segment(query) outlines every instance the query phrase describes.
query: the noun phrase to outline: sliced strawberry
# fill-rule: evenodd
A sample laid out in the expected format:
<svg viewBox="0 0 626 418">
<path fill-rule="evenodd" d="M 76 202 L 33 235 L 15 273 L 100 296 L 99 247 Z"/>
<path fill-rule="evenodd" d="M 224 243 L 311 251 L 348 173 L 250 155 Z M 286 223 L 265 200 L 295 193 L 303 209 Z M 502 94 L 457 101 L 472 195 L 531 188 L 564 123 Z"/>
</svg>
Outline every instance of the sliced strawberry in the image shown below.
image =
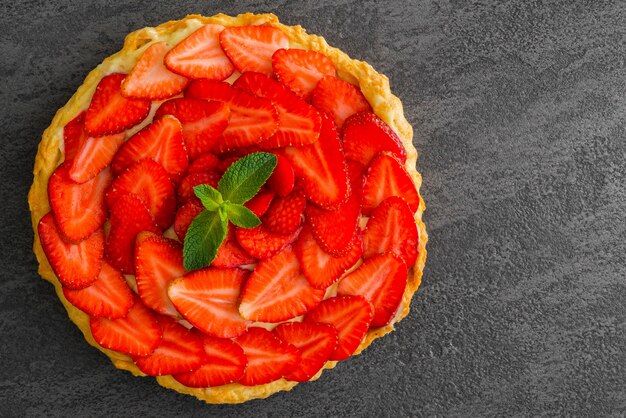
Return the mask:
<svg viewBox="0 0 626 418">
<path fill-rule="evenodd" d="M 147 232 L 142 232 L 136 237 L 135 252 L 135 265 L 137 289 L 139 295 L 146 306 L 160 313 L 175 317 L 179 314 L 170 300 L 167 294 L 169 284 L 173 279 L 183 276 L 186 272 L 183 263 L 182 245 L 173 240 Z"/>
<path fill-rule="evenodd" d="M 103 347 L 135 356 L 144 356 L 149 354 L 155 350 L 159 345 L 161 341 L 162 331 L 158 321 L 157 315 L 144 306 L 138 297 L 134 297 L 134 303 L 126 316 L 121 318 L 111 319 L 96 317 L 90 317 L 90 327 L 94 340 Z"/>
<path fill-rule="evenodd" d="M 272 74 L 272 56 L 276 50 L 289 47 L 289 38 L 279 29 L 268 26 L 239 26 L 224 29 L 220 34 L 220 42 L 223 50 L 239 72 L 254 71 L 259 72 L 269 76 Z"/>
<path fill-rule="evenodd" d="M 403 199 L 393 196 L 384 200 L 373 212 L 367 223 L 367 226 L 363 237 L 364 251 L 364 259 L 374 255 L 389 252 L 402 258 L 408 267 L 413 266 L 417 258 L 419 238 L 413 214 Z"/>
<path fill-rule="evenodd" d="M 369 302 L 363 296 L 338 296 L 327 299 L 322 302 L 314 309 L 308 312 L 305 316 L 304 322 L 318 322 L 333 325 L 338 332 L 338 344 L 336 349 L 331 355 L 329 359 L 336 361 L 347 359 L 355 352 L 368 330 L 373 317 L 373 311 Z"/>
<path fill-rule="evenodd" d="M 106 246 L 106 258 L 109 263 L 126 274 L 134 274 L 134 250 L 136 237 L 140 232 L 145 231 L 157 233 L 159 230 L 148 210 L 140 199 L 133 194 L 127 193 L 116 199 L 115 203 L 110 209 L 110 229 Z"/>
<path fill-rule="evenodd" d="M 296 368 L 291 372 L 285 375 L 286 379 L 294 381 L 303 382 L 310 380 L 322 367 L 336 349 L 338 342 L 338 334 L 334 326 L 326 324 L 309 322 L 291 322 L 281 324 L 272 331 L 274 335 L 283 341 L 296 347 L 300 352 L 301 360 Z"/>
<path fill-rule="evenodd" d="M 69 161 L 73 160 L 78 150 L 88 136 L 84 129 L 84 121 L 86 112 L 83 111 L 64 126 L 63 134 L 64 138 L 64 155 L 65 161 Z"/>
<path fill-rule="evenodd" d="M 272 101 L 278 112 L 278 128 L 272 137 L 259 143 L 259 147 L 266 149 L 278 148 L 288 146 L 300 146 L 310 144 L 317 141 L 320 135 L 321 123 L 319 114 L 315 108 L 291 92 L 283 85 L 263 74 L 252 72 L 245 72 L 234 82 L 234 87 L 244 90 L 259 97 L 265 98 Z"/>
<path fill-rule="evenodd" d="M 312 228 L 313 235 L 324 251 L 334 256 L 340 256 L 349 251 L 350 247 L 358 228 L 358 223 L 361 211 L 359 198 L 356 193 L 351 193 L 348 201 L 337 208 L 331 210 L 323 209 L 313 205 L 309 205 L 306 210 L 306 217 Z"/>
<path fill-rule="evenodd" d="M 284 197 L 276 197 L 272 202 L 267 212 L 263 217 L 262 222 L 264 226 L 269 232 L 286 235 L 294 233 L 301 225 L 306 204 L 306 199 L 295 193 Z"/>
<path fill-rule="evenodd" d="M 71 164 L 69 174 L 73 180 L 79 183 L 83 183 L 93 178 L 104 169 L 109 166 L 115 154 L 120 146 L 124 143 L 125 133 L 111 135 L 100 137 L 88 137 L 79 148 Z"/>
<path fill-rule="evenodd" d="M 224 151 L 256 144 L 270 137 L 275 133 L 278 126 L 278 113 L 271 101 L 250 94 L 234 88 L 229 83 L 203 79 L 193 81 L 186 90 L 185 97 L 226 102 L 230 109 L 230 115 L 228 125 L 222 134 L 222 138 L 217 145 L 217 151 Z"/>
<path fill-rule="evenodd" d="M 179 43 L 166 54 L 165 59 L 165 64 L 168 69 L 176 73 L 192 79 L 206 78 L 207 79 L 224 80 L 230 76 L 235 69 L 221 47 L 219 40 L 219 34 L 224 30 L 223 26 L 216 24 L 207 24 L 195 31 L 190 35 Z"/>
<path fill-rule="evenodd" d="M 345 120 L 349 117 L 358 112 L 371 110 L 371 106 L 358 87 L 352 84 L 332 76 L 325 76 L 319 81 L 312 94 L 312 104 L 319 110 L 327 113 L 331 115 L 339 128 L 341 128 Z"/>
<path fill-rule="evenodd" d="M 184 177 L 179 186 L 177 191 L 180 202 L 186 202 L 195 196 L 193 188 L 198 185 L 203 184 L 207 184 L 216 188 L 220 178 L 218 173 L 211 171 L 206 172 L 193 172 Z"/>
<path fill-rule="evenodd" d="M 133 294 L 124 277 L 120 272 L 104 261 L 97 279 L 88 287 L 81 289 L 71 289 L 64 287 L 63 292 L 66 299 L 75 306 L 89 315 L 114 319 L 126 316 L 133 304 Z"/>
<path fill-rule="evenodd" d="M 129 98 L 122 96 L 120 89 L 122 82 L 126 76 L 125 74 L 111 74 L 102 78 L 97 86 L 90 104 L 85 116 L 84 130 L 90 135 L 97 136 L 114 134 L 122 132 L 136 125 L 145 119 L 148 115 L 150 110 L 151 104 L 150 100 Z"/>
<path fill-rule="evenodd" d="M 277 160 L 277 164 L 275 168 L 267 182 L 269 188 L 275 191 L 280 196 L 286 196 L 294 189 L 295 179 L 295 175 L 293 167 L 287 158 L 279 154 L 276 154 Z"/>
<path fill-rule="evenodd" d="M 172 72 L 167 69 L 164 64 L 164 59 L 169 49 L 166 42 L 158 42 L 149 46 L 143 53 L 121 85 L 121 94 L 126 97 L 140 98 L 152 100 L 162 100 L 173 96 L 179 93 L 184 89 L 188 82 L 187 78 Z"/>
<path fill-rule="evenodd" d="M 382 201 L 391 196 L 398 196 L 405 200 L 413 213 L 417 210 L 419 203 L 419 196 L 412 179 L 400 162 L 390 155 L 386 154 L 380 154 L 372 160 L 366 174 L 363 187 L 363 210 L 364 214 L 369 215 Z"/>
<path fill-rule="evenodd" d="M 299 350 L 292 345 L 285 343 L 264 328 L 256 327 L 252 327 L 245 333 L 237 338 L 235 342 L 241 346 L 248 360 L 248 364 L 242 377 L 239 382 L 243 385 L 248 386 L 254 386 L 269 383 L 278 379 L 294 370 L 300 362 L 300 355 Z"/>
<path fill-rule="evenodd" d="M 235 162 L 241 158 L 240 156 L 232 156 L 225 154 L 223 154 L 219 157 L 221 158 L 220 163 L 217 168 L 217 172 L 221 174 L 222 174 Z M 238 150 L 246 150 L 251 147 L 247 147 L 245 148 L 241 148 Z M 249 153 L 247 153 L 243 155 L 247 155 Z M 251 152 L 255 152 L 257 151 L 253 151 Z"/>
<path fill-rule="evenodd" d="M 320 134 L 319 141 L 309 145 L 300 147 L 288 147 L 284 149 L 284 154 L 293 166 L 296 177 L 302 182 L 303 192 L 308 199 L 325 208 L 336 207 L 347 199 L 349 191 L 345 159 L 340 141 L 334 122 L 327 115 L 322 114 L 322 129 Z"/>
<path fill-rule="evenodd" d="M 158 376 L 189 372 L 197 369 L 203 365 L 205 361 L 204 347 L 200 337 L 169 317 L 163 316 L 159 316 L 158 321 L 162 331 L 162 337 L 160 343 L 153 352 L 146 356 L 133 356 L 133 360 L 140 370 L 146 374 L 152 376 Z"/>
<path fill-rule="evenodd" d="M 325 76 L 336 76 L 336 70 L 331 60 L 325 55 L 315 51 L 296 49 L 278 49 L 272 57 L 272 67 L 279 81 L 296 94 L 306 99 L 310 97 L 319 80 Z"/>
<path fill-rule="evenodd" d="M 104 202 L 105 191 L 111 183 L 112 177 L 110 170 L 104 170 L 91 180 L 84 183 L 77 183 L 70 178 L 69 171 L 70 167 L 64 162 L 52 174 L 48 183 L 48 198 L 58 226 L 64 236 L 71 240 L 78 241 L 90 236 L 93 232 L 102 226 L 106 219 L 106 208 Z"/>
<path fill-rule="evenodd" d="M 210 265 L 214 267 L 229 268 L 253 264 L 257 262 L 255 258 L 249 255 L 238 243 L 235 236 L 235 229 L 233 225 L 229 223 L 227 237 L 219 248 L 215 258 Z"/>
<path fill-rule="evenodd" d="M 295 250 L 299 260 L 301 267 L 303 273 L 312 286 L 319 289 L 325 289 L 336 281 L 361 258 L 363 251 L 363 246 L 360 234 L 356 234 L 345 255 L 335 257 L 325 252 L 319 245 L 313 235 L 309 226 L 305 226 L 301 232 L 298 240 L 295 245 Z"/>
<path fill-rule="evenodd" d="M 213 387 L 236 382 L 242 377 L 247 364 L 247 358 L 244 353 L 242 348 L 231 340 L 202 335 L 202 339 L 205 353 L 205 363 L 199 368 L 191 372 L 175 375 L 174 378 L 187 387 L 202 388 Z"/>
<path fill-rule="evenodd" d="M 135 162 L 142 159 L 149 158 L 161 164 L 171 178 L 177 178 L 186 170 L 188 163 L 188 158 L 183 141 L 181 124 L 177 119 L 171 116 L 164 116 L 163 118 L 156 120 L 131 137 L 119 150 L 112 162 L 112 168 L 114 173 L 118 174 Z"/>
<path fill-rule="evenodd" d="M 214 148 L 216 144 L 223 132 L 227 128 L 230 112 L 229 108 L 224 102 L 185 98 L 176 98 L 164 102 L 157 110 L 154 117 L 156 119 L 160 118 L 166 115 L 171 115 L 177 118 L 181 122 L 183 139 L 190 159 L 194 159 L 201 155 L 210 151 Z"/>
<path fill-rule="evenodd" d="M 259 218 L 263 216 L 268 210 L 270 205 L 274 198 L 275 194 L 274 192 L 266 190 L 261 190 L 257 195 L 244 204 L 245 206 L 253 212 Z"/>
<path fill-rule="evenodd" d="M 239 306 L 239 311 L 243 317 L 254 321 L 269 322 L 279 322 L 293 318 L 303 314 L 320 302 L 324 296 L 325 290 L 313 288 L 302 274 L 298 260 L 294 251 L 289 246 L 271 258 L 260 261 L 250 276 L 242 292 L 241 302 Z"/>
<path fill-rule="evenodd" d="M 236 237 L 238 242 L 247 253 L 258 259 L 266 259 L 277 253 L 296 239 L 298 231 L 290 235 L 275 234 L 268 231 L 262 224 L 258 226 L 250 229 L 236 227 Z"/>
<path fill-rule="evenodd" d="M 177 236 L 180 241 L 183 242 L 187 231 L 191 223 L 195 218 L 198 215 L 205 209 L 198 199 L 190 199 L 180 207 L 176 213 L 174 223 L 174 229 Z"/>
<path fill-rule="evenodd" d="M 364 297 L 371 303 L 374 310 L 374 316 L 370 326 L 374 328 L 383 326 L 389 323 L 397 310 L 405 289 L 407 281 L 407 268 L 402 259 L 391 254 L 379 254 L 369 258 L 356 270 L 340 280 L 337 290 L 337 295 L 360 295 Z"/>
<path fill-rule="evenodd" d="M 106 194 L 106 201 L 109 208 L 113 207 L 117 199 L 121 196 L 127 193 L 131 193 L 140 198 L 155 220 L 158 226 L 165 229 L 171 225 L 174 218 L 176 207 L 176 199 L 174 189 L 170 180 L 166 172 L 160 164 L 150 159 L 145 159 L 137 162 L 128 167 L 111 185 Z"/>
<path fill-rule="evenodd" d="M 54 272 L 63 286 L 72 289 L 84 288 L 92 284 L 97 278 L 101 268 L 104 246 L 104 233 L 101 229 L 97 230 L 89 237 L 77 243 L 71 243 L 63 238 L 56 224 L 53 213 L 49 211 L 38 223 L 38 235 L 45 254 Z"/>
<path fill-rule="evenodd" d="M 242 334 L 248 328 L 248 323 L 239 314 L 237 307 L 241 288 L 248 272 L 240 269 L 222 269 L 210 267 L 192 272 L 181 278 L 174 280 L 169 287 L 168 294 L 177 310 L 193 325 L 209 335 L 225 338 L 232 338 Z"/>
<path fill-rule="evenodd" d="M 222 161 L 218 157 L 211 153 L 205 153 L 196 158 L 193 162 L 189 165 L 188 170 L 189 173 L 195 172 L 218 171 L 218 167 Z"/>
<path fill-rule="evenodd" d="M 364 166 L 368 166 L 372 158 L 382 151 L 390 152 L 403 164 L 406 160 L 406 151 L 398 135 L 380 118 L 370 111 L 363 111 L 350 116 L 344 123 L 342 131 L 342 136 L 345 154 L 347 159 L 358 162 Z"/>
</svg>

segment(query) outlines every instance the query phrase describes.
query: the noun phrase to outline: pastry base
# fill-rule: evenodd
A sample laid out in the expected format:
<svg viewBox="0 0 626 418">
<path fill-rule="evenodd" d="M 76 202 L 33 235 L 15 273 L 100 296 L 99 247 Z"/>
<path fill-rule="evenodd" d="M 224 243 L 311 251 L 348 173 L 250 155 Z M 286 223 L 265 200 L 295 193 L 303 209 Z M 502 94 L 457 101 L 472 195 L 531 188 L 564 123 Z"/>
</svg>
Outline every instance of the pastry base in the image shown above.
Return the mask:
<svg viewBox="0 0 626 418">
<path fill-rule="evenodd" d="M 154 28 L 144 28 L 131 33 L 127 36 L 122 50 L 106 59 L 87 76 L 84 82 L 63 108 L 59 109 L 51 124 L 45 131 L 39 145 L 34 167 L 34 179 L 28 198 L 35 236 L 34 251 L 39 262 L 39 274 L 54 285 L 57 295 L 65 307 L 71 320 L 81 329 L 87 342 L 108 356 L 117 368 L 127 370 L 137 376 L 145 376 L 126 355 L 103 348 L 96 343 L 90 331 L 88 315 L 79 310 L 65 299 L 61 285 L 54 273 L 41 247 L 37 230 L 38 221 L 50 210 L 47 192 L 48 180 L 54 170 L 64 160 L 62 127 L 88 106 L 96 86 L 103 76 L 113 72 L 129 72 L 145 49 L 154 42 L 165 41 L 176 44 L 202 25 L 209 23 L 217 23 L 227 27 L 262 24 L 280 28 L 290 39 L 290 47 L 318 51 L 329 57 L 333 62 L 340 78 L 359 86 L 376 114 L 389 124 L 400 137 L 407 152 L 406 168 L 410 174 L 418 191 L 422 180 L 415 168 L 417 152 L 412 143 L 413 130 L 404 115 L 401 101 L 391 93 L 387 77 L 375 71 L 368 63 L 352 59 L 343 52 L 328 45 L 323 37 L 308 34 L 301 26 L 286 26 L 280 23 L 275 15 L 246 13 L 235 17 L 220 14 L 210 17 L 190 15 L 180 21 L 171 21 Z M 265 398 L 279 391 L 288 391 L 298 383 L 281 379 L 268 384 L 249 387 L 237 383 L 202 389 L 186 387 L 169 376 L 161 376 L 156 378 L 160 385 L 184 393 L 192 395 L 208 403 L 238 403 L 257 398 Z M 410 301 L 420 284 L 426 257 L 427 232 L 421 218 L 426 205 L 420 195 L 420 203 L 415 218 L 419 234 L 419 251 L 416 263 L 409 271 L 408 283 L 394 323 L 398 322 L 409 313 Z M 377 329 L 370 330 L 355 353 L 360 353 L 375 340 L 394 330 L 394 324 Z M 316 380 L 324 370 L 335 367 L 336 362 L 329 361 L 319 373 L 310 380 Z"/>
</svg>

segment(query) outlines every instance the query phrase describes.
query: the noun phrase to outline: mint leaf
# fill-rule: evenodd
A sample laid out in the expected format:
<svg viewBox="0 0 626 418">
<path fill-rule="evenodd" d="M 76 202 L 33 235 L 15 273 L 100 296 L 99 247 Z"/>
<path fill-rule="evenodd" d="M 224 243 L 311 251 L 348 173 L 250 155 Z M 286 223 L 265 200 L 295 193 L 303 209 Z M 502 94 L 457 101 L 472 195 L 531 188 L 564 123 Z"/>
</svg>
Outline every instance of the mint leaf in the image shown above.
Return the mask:
<svg viewBox="0 0 626 418">
<path fill-rule="evenodd" d="M 246 207 L 242 205 L 230 203 L 226 205 L 227 214 L 230 221 L 237 226 L 245 228 L 253 228 L 260 225 L 261 221 L 251 210 Z"/>
<path fill-rule="evenodd" d="M 184 262 L 184 266 L 188 271 L 202 268 L 207 266 L 215 259 L 218 249 L 224 240 L 227 234 L 228 222 L 226 219 L 222 219 L 218 213 L 204 210 L 192 222 L 185 236 L 183 250 Z"/>
<path fill-rule="evenodd" d="M 274 154 L 263 152 L 258 152 L 249 154 L 232 164 L 224 174 L 218 184 L 218 189 L 225 201 L 229 201 L 236 204 L 243 204 L 257 194 L 261 186 L 265 183 L 272 173 L 277 163 L 277 158 Z"/>
<path fill-rule="evenodd" d="M 219 191 L 212 187 L 206 184 L 200 184 L 193 188 L 195 194 L 200 200 L 205 208 L 209 211 L 216 211 L 224 202 L 222 196 Z"/>
</svg>

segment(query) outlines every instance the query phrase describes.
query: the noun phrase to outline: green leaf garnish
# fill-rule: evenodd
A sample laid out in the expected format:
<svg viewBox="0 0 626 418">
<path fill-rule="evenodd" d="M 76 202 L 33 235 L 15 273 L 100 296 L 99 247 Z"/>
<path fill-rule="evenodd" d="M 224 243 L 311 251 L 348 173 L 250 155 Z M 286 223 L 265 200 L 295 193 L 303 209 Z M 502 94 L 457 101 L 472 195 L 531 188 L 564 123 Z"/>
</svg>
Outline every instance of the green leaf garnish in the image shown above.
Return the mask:
<svg viewBox="0 0 626 418">
<path fill-rule="evenodd" d="M 185 236 L 183 250 L 184 262 L 184 266 L 188 271 L 197 269 L 208 266 L 214 259 L 220 246 L 226 237 L 228 225 L 228 221 L 223 219 L 214 212 L 204 210 L 192 222 Z"/>
<path fill-rule="evenodd" d="M 274 154 L 263 152 L 249 154 L 231 165 L 226 171 L 218 184 L 218 189 L 225 201 L 229 201 L 236 204 L 243 204 L 249 200 L 257 194 L 261 186 L 265 183 L 272 173 L 277 163 L 277 158 Z"/>
<path fill-rule="evenodd" d="M 229 167 L 218 184 L 217 189 L 205 184 L 194 186 L 194 194 L 200 199 L 205 209 L 192 222 L 185 236 L 183 249 L 184 267 L 188 270 L 194 270 L 209 266 L 216 256 L 219 248 L 227 235 L 229 221 L 238 227 L 251 228 L 258 226 L 261 222 L 257 216 L 242 204 L 255 196 L 272 173 L 277 163 L 277 159 L 274 154 L 262 152 L 250 154 L 238 160 Z"/>
<path fill-rule="evenodd" d="M 242 205 L 230 203 L 226 205 L 227 214 L 228 218 L 231 222 L 237 226 L 245 228 L 253 228 L 261 224 L 260 219 L 249 209 Z"/>
</svg>

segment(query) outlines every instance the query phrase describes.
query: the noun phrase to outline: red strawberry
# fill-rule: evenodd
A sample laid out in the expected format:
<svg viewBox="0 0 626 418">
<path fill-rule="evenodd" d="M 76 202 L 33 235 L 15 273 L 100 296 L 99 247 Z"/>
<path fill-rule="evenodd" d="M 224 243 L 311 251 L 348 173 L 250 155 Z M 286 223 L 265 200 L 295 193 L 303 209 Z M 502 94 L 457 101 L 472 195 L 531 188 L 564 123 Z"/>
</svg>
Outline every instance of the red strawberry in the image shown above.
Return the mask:
<svg viewBox="0 0 626 418">
<path fill-rule="evenodd" d="M 136 125 L 145 119 L 148 115 L 150 110 L 151 104 L 150 100 L 129 98 L 122 96 L 120 89 L 122 82 L 126 76 L 125 74 L 110 74 L 102 78 L 97 86 L 90 104 L 85 116 L 85 122 L 84 129 L 89 135 L 96 136 L 108 135 L 122 132 Z"/>
<path fill-rule="evenodd" d="M 65 161 L 69 161 L 73 160 L 78 150 L 88 136 L 84 129 L 84 121 L 86 112 L 83 111 L 64 126 L 63 134 L 64 136 L 64 155 Z"/>
<path fill-rule="evenodd" d="M 71 240 L 78 241 L 90 236 L 93 232 L 102 226 L 106 219 L 106 208 L 104 202 L 105 190 L 109 187 L 112 178 L 110 170 L 104 170 L 93 179 L 81 184 L 74 182 L 69 175 L 69 166 L 64 162 L 52 174 L 48 183 L 48 198 L 58 226 L 64 236 Z"/>
<path fill-rule="evenodd" d="M 38 234 L 42 247 L 53 270 L 63 286 L 73 289 L 85 288 L 93 283 L 97 278 L 101 268 L 104 245 L 104 233 L 101 228 L 84 240 L 77 243 L 68 242 L 62 236 L 55 221 L 53 213 L 49 211 L 38 223 Z"/>
<path fill-rule="evenodd" d="M 247 253 L 258 259 L 263 259 L 268 258 L 277 253 L 287 245 L 291 243 L 296 239 L 298 231 L 290 235 L 275 234 L 268 231 L 262 224 L 258 226 L 250 229 L 236 227 L 236 237 L 238 242 Z"/>
<path fill-rule="evenodd" d="M 363 246 L 360 234 L 356 234 L 345 255 L 337 257 L 335 257 L 327 253 L 319 246 L 312 233 L 309 226 L 305 226 L 301 232 L 298 240 L 295 245 L 295 250 L 299 260 L 303 274 L 314 288 L 325 289 L 336 281 L 350 268 L 360 259 L 363 252 Z"/>
<path fill-rule="evenodd" d="M 216 144 L 228 124 L 230 111 L 227 105 L 223 102 L 186 98 L 176 98 L 164 102 L 157 110 L 154 117 L 156 119 L 160 118 L 166 115 L 171 115 L 177 118 L 182 124 L 182 132 L 183 138 L 189 157 L 193 159 L 212 150 Z"/>
<path fill-rule="evenodd" d="M 253 264 L 257 262 L 255 258 L 251 256 L 238 244 L 236 240 L 234 226 L 229 223 L 227 237 L 219 248 L 215 258 L 210 265 L 214 267 L 229 268 Z"/>
<path fill-rule="evenodd" d="M 177 178 L 187 169 L 188 159 L 182 137 L 182 130 L 180 122 L 172 116 L 166 116 L 153 122 L 131 137 L 120 149 L 112 161 L 112 168 L 114 173 L 118 174 L 135 162 L 142 159 L 149 158 L 161 164 L 171 178 Z"/>
<path fill-rule="evenodd" d="M 237 338 L 235 342 L 241 346 L 248 360 L 248 364 L 242 377 L 239 382 L 243 385 L 248 386 L 254 386 L 269 383 L 278 379 L 287 374 L 291 373 L 297 367 L 300 362 L 300 355 L 299 350 L 292 345 L 285 343 L 264 328 L 256 327 L 252 327 L 245 333 Z"/>
<path fill-rule="evenodd" d="M 246 72 L 235 81 L 234 87 L 244 90 L 259 97 L 265 98 L 272 101 L 278 112 L 278 129 L 272 137 L 258 144 L 261 149 L 269 149 L 290 146 L 300 146 L 310 144 L 317 141 L 320 135 L 321 123 L 320 116 L 316 109 L 294 94 L 281 84 L 262 74 L 253 72 Z"/>
<path fill-rule="evenodd" d="M 117 199 L 121 196 L 127 193 L 131 193 L 140 198 L 155 220 L 158 226 L 164 229 L 168 227 L 172 224 L 176 208 L 176 199 L 174 190 L 171 182 L 166 172 L 160 164 L 150 159 L 144 159 L 133 164 L 116 179 L 111 185 L 106 194 L 106 201 L 109 208 L 113 207 Z"/>
<path fill-rule="evenodd" d="M 153 100 L 162 100 L 173 96 L 181 92 L 188 83 L 188 79 L 167 69 L 164 64 L 164 58 L 169 49 L 166 42 L 158 42 L 149 46 L 143 53 L 121 85 L 121 92 L 123 96 Z"/>
<path fill-rule="evenodd" d="M 176 278 L 183 276 L 186 272 L 183 263 L 182 245 L 176 241 L 147 232 L 142 232 L 136 237 L 135 252 L 135 265 L 137 289 L 139 295 L 146 306 L 160 313 L 175 317 L 179 314 L 170 300 L 167 294 L 169 283 Z"/>
<path fill-rule="evenodd" d="M 260 261 L 250 276 L 243 290 L 239 307 L 239 311 L 243 317 L 254 321 L 269 322 L 279 322 L 299 316 L 318 304 L 324 296 L 325 290 L 313 288 L 302 274 L 298 260 L 293 250 L 289 246 L 271 258 Z"/>
<path fill-rule="evenodd" d="M 159 230 L 148 210 L 139 198 L 132 194 L 127 193 L 116 199 L 115 203 L 110 209 L 110 229 L 106 246 L 106 258 L 109 263 L 126 274 L 134 274 L 134 250 L 136 237 L 140 232 L 145 231 L 157 233 Z"/>
<path fill-rule="evenodd" d="M 103 347 L 124 353 L 136 356 L 144 356 L 149 354 L 155 350 L 159 345 L 161 341 L 162 331 L 156 315 L 142 304 L 138 297 L 134 297 L 134 303 L 126 316 L 121 318 L 111 319 L 96 317 L 90 317 L 90 327 L 94 340 Z"/>
<path fill-rule="evenodd" d="M 363 237 L 364 251 L 364 257 L 367 258 L 377 254 L 381 254 L 389 251 L 403 259 L 409 268 L 415 263 L 418 252 L 418 246 L 419 238 L 413 214 L 406 203 L 400 198 L 393 196 L 384 200 L 373 212 L 367 223 L 367 226 Z"/>
<path fill-rule="evenodd" d="M 356 270 L 340 280 L 337 290 L 337 295 L 360 295 L 364 297 L 371 303 L 374 310 L 374 316 L 370 326 L 374 328 L 383 326 L 389 323 L 397 310 L 405 289 L 407 281 L 407 268 L 402 259 L 391 254 L 380 254 L 369 258 Z"/>
<path fill-rule="evenodd" d="M 187 387 L 202 388 L 213 387 L 236 382 L 242 377 L 247 364 L 247 358 L 244 353 L 242 348 L 231 340 L 201 335 L 205 354 L 205 363 L 199 368 L 191 372 L 175 375 L 174 378 Z"/>
<path fill-rule="evenodd" d="M 193 79 L 204 78 L 208 79 L 223 80 L 229 77 L 235 69 L 221 47 L 219 41 L 219 34 L 224 30 L 223 26 L 216 24 L 207 24 L 197 30 L 179 43 L 166 54 L 165 59 L 165 64 L 168 69 L 183 76 Z"/>
<path fill-rule="evenodd" d="M 301 356 L 301 360 L 297 367 L 291 372 L 285 375 L 286 379 L 294 381 L 303 382 L 310 380 L 322 367 L 336 349 L 338 341 L 338 334 L 334 326 L 326 324 L 309 322 L 292 322 L 281 324 L 273 330 L 273 334 L 283 341 L 296 347 L 300 352 Z"/>
<path fill-rule="evenodd" d="M 200 337 L 169 317 L 161 316 L 157 319 L 162 330 L 162 337 L 160 343 L 153 352 L 146 356 L 134 356 L 133 359 L 138 368 L 147 375 L 158 376 L 189 372 L 197 369 L 203 365 L 205 361 L 204 347 Z"/>
<path fill-rule="evenodd" d="M 346 119 L 356 113 L 362 111 L 371 110 L 371 106 L 358 87 L 352 84 L 332 76 L 324 76 L 318 83 L 313 92 L 312 99 L 312 104 L 319 110 L 327 113 L 331 115 L 340 129 Z"/>
<path fill-rule="evenodd" d="M 202 79 L 191 82 L 185 93 L 186 97 L 200 99 L 221 101 L 227 103 L 230 109 L 229 124 L 222 134 L 222 138 L 217 144 L 217 151 L 224 151 L 256 144 L 272 136 L 278 127 L 278 113 L 271 101 L 258 97 L 234 88 L 229 83 Z"/>
<path fill-rule="evenodd" d="M 176 213 L 174 224 L 174 229 L 177 236 L 180 241 L 183 242 L 187 231 L 191 223 L 195 218 L 198 215 L 205 209 L 198 199 L 190 199 L 180 207 Z"/>
<path fill-rule="evenodd" d="M 289 47 L 289 40 L 285 34 L 279 29 L 268 26 L 239 26 L 224 29 L 220 34 L 220 41 L 222 48 L 233 64 L 240 72 L 253 71 L 259 72 L 269 76 L 272 74 L 272 56 L 276 50 Z"/>
<path fill-rule="evenodd" d="M 293 190 L 295 181 L 295 175 L 293 167 L 287 158 L 281 155 L 277 154 L 277 164 L 275 168 L 267 182 L 269 188 L 275 191 L 280 196 L 286 196 Z"/>
<path fill-rule="evenodd" d="M 284 197 L 276 197 L 272 202 L 267 212 L 263 217 L 262 223 L 267 230 L 272 233 L 285 235 L 292 234 L 299 228 L 302 222 L 303 215 L 306 205 L 306 199 L 296 194 L 292 194 Z"/>
<path fill-rule="evenodd" d="M 306 217 L 312 228 L 313 235 L 324 251 L 334 256 L 340 256 L 346 253 L 349 249 L 358 228 L 358 223 L 360 215 L 360 199 L 356 193 L 351 193 L 348 201 L 337 208 L 331 210 L 323 209 L 313 205 L 309 205 L 306 210 Z"/>
<path fill-rule="evenodd" d="M 327 299 L 322 302 L 314 309 L 308 312 L 305 316 L 305 322 L 318 322 L 333 325 L 338 332 L 338 344 L 336 349 L 331 355 L 329 359 L 336 361 L 347 359 L 353 354 L 360 344 L 368 330 L 373 317 L 373 311 L 369 302 L 361 296 L 340 296 Z"/>
<path fill-rule="evenodd" d="M 241 288 L 247 276 L 247 272 L 239 269 L 222 269 L 210 267 L 194 271 L 181 278 L 174 280 L 169 287 L 168 294 L 177 310 L 193 325 L 209 335 L 225 338 L 232 338 L 242 334 L 248 328 L 248 323 L 239 314 L 237 307 Z"/>
<path fill-rule="evenodd" d="M 97 279 L 88 287 L 81 289 L 71 289 L 64 287 L 63 292 L 66 299 L 79 309 L 91 316 L 104 317 L 113 319 L 126 316 L 133 304 L 133 294 L 124 277 L 119 271 L 112 267 L 108 263 L 103 262 Z"/>
<path fill-rule="evenodd" d="M 69 174 L 72 179 L 79 183 L 83 183 L 93 178 L 104 169 L 109 166 L 115 154 L 120 146 L 124 143 L 125 134 L 123 133 L 100 137 L 87 137 L 79 148 L 71 164 Z"/>
<path fill-rule="evenodd" d="M 327 115 L 322 114 L 322 129 L 320 134 L 319 141 L 309 145 L 300 147 L 286 147 L 283 154 L 292 164 L 296 177 L 302 182 L 303 192 L 308 199 L 325 208 L 336 207 L 347 199 L 349 193 L 345 159 L 339 137 L 334 123 Z"/>
<path fill-rule="evenodd" d="M 218 167 L 221 162 L 221 160 L 212 153 L 205 153 L 196 158 L 189 166 L 188 169 L 188 173 L 197 172 L 214 171 L 218 171 Z"/>
<path fill-rule="evenodd" d="M 279 81 L 290 89 L 296 94 L 306 99 L 310 97 L 319 80 L 325 76 L 336 76 L 336 70 L 331 60 L 325 55 L 315 51 L 296 49 L 278 49 L 272 57 L 272 63 L 273 69 Z"/>
<path fill-rule="evenodd" d="M 275 196 L 274 192 L 265 190 L 261 190 L 257 195 L 244 204 L 245 206 L 253 212 L 259 218 L 263 216 L 267 211 L 269 207 Z"/>
<path fill-rule="evenodd" d="M 359 162 L 364 166 L 368 166 L 372 158 L 380 152 L 384 151 L 392 153 L 403 164 L 406 160 L 406 151 L 398 135 L 380 118 L 370 111 L 364 111 L 354 114 L 345 121 L 342 132 L 342 136 L 345 153 L 347 159 Z"/>
<path fill-rule="evenodd" d="M 406 201 L 412 213 L 417 210 L 419 203 L 419 196 L 412 179 L 400 162 L 390 155 L 384 154 L 380 154 L 372 160 L 366 174 L 363 187 L 363 210 L 364 214 L 369 215 L 373 209 L 377 207 L 382 201 L 391 196 L 396 196 L 400 197 Z"/>
<path fill-rule="evenodd" d="M 193 188 L 198 185 L 203 184 L 207 184 L 215 188 L 216 188 L 221 177 L 216 172 L 211 171 L 207 172 L 193 172 L 184 177 L 179 186 L 177 191 L 180 202 L 186 202 L 195 196 Z"/>
</svg>

